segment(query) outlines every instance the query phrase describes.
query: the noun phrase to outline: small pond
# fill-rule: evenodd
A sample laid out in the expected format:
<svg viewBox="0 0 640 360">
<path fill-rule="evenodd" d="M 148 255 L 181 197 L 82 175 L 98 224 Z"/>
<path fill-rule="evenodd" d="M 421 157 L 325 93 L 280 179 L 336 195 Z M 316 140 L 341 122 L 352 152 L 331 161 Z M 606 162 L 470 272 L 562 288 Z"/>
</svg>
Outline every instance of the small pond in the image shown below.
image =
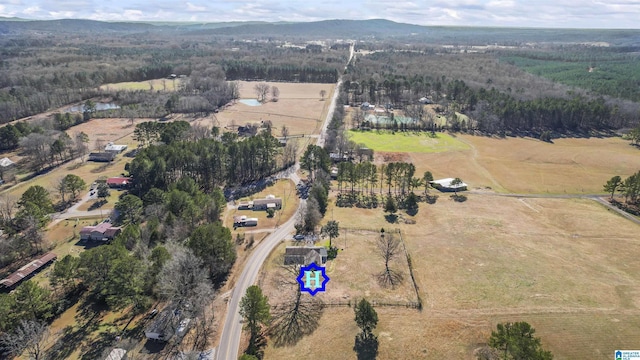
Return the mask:
<svg viewBox="0 0 640 360">
<path fill-rule="evenodd" d="M 262 104 L 256 99 L 241 99 L 238 101 L 246 105 L 251 106 L 261 106 Z"/>
</svg>

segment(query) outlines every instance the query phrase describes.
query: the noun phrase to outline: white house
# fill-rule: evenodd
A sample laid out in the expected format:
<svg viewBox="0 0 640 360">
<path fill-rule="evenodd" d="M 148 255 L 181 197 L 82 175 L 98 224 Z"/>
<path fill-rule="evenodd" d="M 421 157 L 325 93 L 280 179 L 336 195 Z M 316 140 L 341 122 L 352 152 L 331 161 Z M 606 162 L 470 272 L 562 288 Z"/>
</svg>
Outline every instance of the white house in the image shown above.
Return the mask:
<svg viewBox="0 0 640 360">
<path fill-rule="evenodd" d="M 466 190 L 468 185 L 463 182 L 456 185 L 452 185 L 454 178 L 447 178 L 443 179 L 435 180 L 430 182 L 431 186 L 441 191 L 446 192 L 458 191 L 462 191 Z"/>
</svg>

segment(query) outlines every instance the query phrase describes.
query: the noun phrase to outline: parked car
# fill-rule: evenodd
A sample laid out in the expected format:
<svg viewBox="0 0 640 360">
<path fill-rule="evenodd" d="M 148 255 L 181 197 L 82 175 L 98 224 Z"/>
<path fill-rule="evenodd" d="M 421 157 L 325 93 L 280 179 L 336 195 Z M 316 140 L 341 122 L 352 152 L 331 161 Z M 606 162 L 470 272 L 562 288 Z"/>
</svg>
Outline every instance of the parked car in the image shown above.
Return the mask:
<svg viewBox="0 0 640 360">
<path fill-rule="evenodd" d="M 298 241 L 306 239 L 305 238 L 305 236 L 301 234 L 297 234 L 293 236 L 294 240 L 298 240 Z"/>
</svg>

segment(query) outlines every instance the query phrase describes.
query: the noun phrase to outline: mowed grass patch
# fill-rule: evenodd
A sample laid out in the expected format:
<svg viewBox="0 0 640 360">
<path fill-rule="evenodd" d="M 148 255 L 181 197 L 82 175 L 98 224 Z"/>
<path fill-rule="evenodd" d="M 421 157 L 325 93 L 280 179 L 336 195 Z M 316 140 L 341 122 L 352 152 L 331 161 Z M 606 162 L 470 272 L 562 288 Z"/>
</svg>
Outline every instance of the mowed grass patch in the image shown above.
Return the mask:
<svg viewBox="0 0 640 360">
<path fill-rule="evenodd" d="M 434 135 L 428 132 L 397 132 L 393 133 L 388 131 L 349 131 L 350 140 L 359 144 L 361 143 L 375 151 L 388 152 L 397 152 L 434 153 L 452 151 L 468 150 L 471 147 L 448 134 L 439 132 Z"/>
</svg>

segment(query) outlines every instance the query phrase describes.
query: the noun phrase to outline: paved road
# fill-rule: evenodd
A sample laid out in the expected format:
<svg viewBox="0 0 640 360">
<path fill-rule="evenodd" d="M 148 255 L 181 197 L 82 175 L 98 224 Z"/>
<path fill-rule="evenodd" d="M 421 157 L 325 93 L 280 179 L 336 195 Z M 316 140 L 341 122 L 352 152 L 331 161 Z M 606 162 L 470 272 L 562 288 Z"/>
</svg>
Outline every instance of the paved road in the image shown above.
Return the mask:
<svg viewBox="0 0 640 360">
<path fill-rule="evenodd" d="M 259 271 L 263 263 L 274 248 L 292 232 L 293 232 L 297 214 L 307 201 L 301 200 L 299 207 L 294 215 L 286 222 L 276 229 L 269 235 L 265 239 L 259 246 L 255 248 L 232 291 L 227 307 L 227 313 L 219 345 L 216 351 L 216 356 L 217 360 L 235 360 L 238 356 L 242 327 L 241 318 L 239 314 L 239 304 L 241 299 L 245 294 L 247 288 L 255 283 Z M 343 81 L 341 77 L 338 82 L 329 106 L 327 114 L 318 139 L 317 145 L 323 146 L 324 144 L 327 127 L 333 116 L 339 92 L 339 87 Z M 296 172 L 300 165 L 298 163 L 292 169 L 280 175 L 290 178 L 296 185 L 301 181 Z M 349 61 L 351 61 L 354 51 L 354 45 L 352 44 L 350 50 L 350 56 Z"/>
<path fill-rule="evenodd" d="M 273 231 L 259 246 L 255 248 L 232 291 L 230 299 L 228 303 L 227 315 L 221 337 L 219 346 L 216 351 L 217 360 L 228 360 L 237 359 L 242 329 L 241 318 L 239 314 L 239 304 L 241 299 L 245 293 L 247 288 L 255 283 L 259 271 L 263 263 L 271 252 L 280 242 L 288 237 L 290 233 L 294 231 L 294 225 L 297 217 L 292 216 L 289 220 Z M 298 212 L 305 202 L 306 201 L 302 200 L 298 209 Z"/>
</svg>

